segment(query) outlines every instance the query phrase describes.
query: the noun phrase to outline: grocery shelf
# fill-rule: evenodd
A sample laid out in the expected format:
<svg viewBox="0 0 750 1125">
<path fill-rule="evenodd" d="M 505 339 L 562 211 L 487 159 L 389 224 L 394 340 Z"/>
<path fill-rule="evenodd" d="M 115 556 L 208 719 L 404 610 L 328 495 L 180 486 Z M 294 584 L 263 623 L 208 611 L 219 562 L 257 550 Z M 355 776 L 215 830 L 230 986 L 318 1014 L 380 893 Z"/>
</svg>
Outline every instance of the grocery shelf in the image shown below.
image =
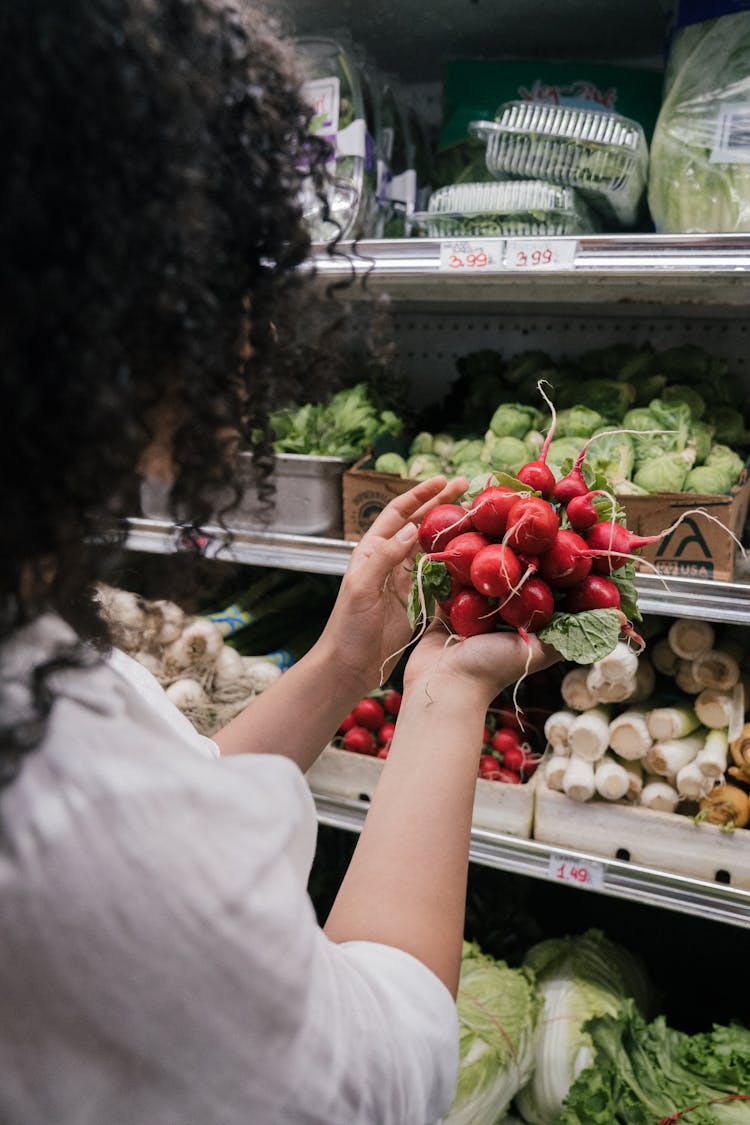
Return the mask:
<svg viewBox="0 0 750 1125">
<path fill-rule="evenodd" d="M 474 829 L 471 836 L 470 859 L 479 864 L 537 878 L 559 881 L 558 873 L 562 865 L 570 865 L 579 870 L 597 870 L 596 893 L 638 902 L 750 929 L 750 892 L 723 884 L 671 874 L 661 870 L 597 856 L 527 839 L 520 839 L 487 830 Z M 369 803 L 313 793 L 319 822 L 330 827 L 356 832 L 361 831 Z"/>
<path fill-rule="evenodd" d="M 606 303 L 715 306 L 724 316 L 739 315 L 750 294 L 750 235 L 684 235 L 622 234 L 527 239 L 503 238 L 365 240 L 342 243 L 332 251 L 319 243 L 313 259 L 318 277 L 325 282 L 343 281 L 351 277 L 367 278 L 367 290 L 387 293 L 405 307 L 424 307 L 439 304 L 481 308 L 501 302 L 599 305 Z M 456 261 L 452 251 L 462 244 L 473 252 Z M 362 293 L 362 286 L 354 286 L 347 294 L 353 298 Z"/>
<path fill-rule="evenodd" d="M 199 553 L 208 558 L 257 566 L 272 566 L 291 570 L 342 575 L 346 569 L 354 544 L 341 539 L 294 535 L 236 529 L 229 532 L 207 525 L 198 537 L 168 522 L 144 519 L 130 519 L 126 545 L 128 549 L 152 553 Z M 750 626 L 750 581 L 720 582 L 708 578 L 672 577 L 643 574 L 636 579 L 641 612 L 651 614 L 689 617 Z"/>
</svg>

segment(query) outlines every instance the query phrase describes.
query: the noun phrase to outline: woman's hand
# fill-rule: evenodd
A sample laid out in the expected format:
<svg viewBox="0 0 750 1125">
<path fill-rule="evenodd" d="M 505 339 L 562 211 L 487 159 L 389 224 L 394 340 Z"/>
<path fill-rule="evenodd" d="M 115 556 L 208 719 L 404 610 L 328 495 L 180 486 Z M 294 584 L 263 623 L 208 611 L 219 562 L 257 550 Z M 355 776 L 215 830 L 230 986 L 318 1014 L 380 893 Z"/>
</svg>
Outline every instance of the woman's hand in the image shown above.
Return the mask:
<svg viewBox="0 0 750 1125">
<path fill-rule="evenodd" d="M 461 683 L 473 695 L 478 692 L 488 706 L 498 693 L 524 676 L 540 670 L 558 661 L 561 657 L 552 647 L 543 645 L 536 636 L 530 635 L 528 645 L 515 631 L 488 633 L 460 639 L 453 636 L 441 620 L 434 620 L 411 654 L 404 674 L 404 691 L 422 690 L 428 700 L 437 693 L 449 690 L 454 693 L 461 691 Z"/>
<path fill-rule="evenodd" d="M 355 687 L 355 691 L 363 695 L 379 684 L 388 675 L 411 635 L 406 609 L 411 582 L 411 568 L 418 546 L 418 525 L 426 512 L 439 503 L 454 503 L 468 488 L 467 478 L 457 478 L 449 482 L 439 476 L 422 482 L 389 503 L 378 516 L 354 550 L 331 616 L 318 644 L 327 652 L 334 679 Z"/>
</svg>

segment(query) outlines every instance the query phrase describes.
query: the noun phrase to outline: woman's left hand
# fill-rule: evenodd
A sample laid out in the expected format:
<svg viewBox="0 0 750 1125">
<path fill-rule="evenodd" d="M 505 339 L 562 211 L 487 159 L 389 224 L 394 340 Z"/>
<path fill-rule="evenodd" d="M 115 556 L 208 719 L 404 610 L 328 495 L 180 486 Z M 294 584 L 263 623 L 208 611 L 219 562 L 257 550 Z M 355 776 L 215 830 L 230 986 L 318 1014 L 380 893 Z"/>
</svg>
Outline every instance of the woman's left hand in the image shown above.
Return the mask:
<svg viewBox="0 0 750 1125">
<path fill-rule="evenodd" d="M 469 482 L 465 477 L 446 482 L 445 477 L 437 476 L 421 482 L 389 503 L 378 516 L 354 550 L 333 610 L 319 643 L 328 653 L 333 678 L 362 696 L 386 679 L 411 635 L 406 609 L 411 582 L 411 567 L 418 548 L 418 525 L 427 511 L 439 503 L 454 503 L 466 491 Z"/>
</svg>

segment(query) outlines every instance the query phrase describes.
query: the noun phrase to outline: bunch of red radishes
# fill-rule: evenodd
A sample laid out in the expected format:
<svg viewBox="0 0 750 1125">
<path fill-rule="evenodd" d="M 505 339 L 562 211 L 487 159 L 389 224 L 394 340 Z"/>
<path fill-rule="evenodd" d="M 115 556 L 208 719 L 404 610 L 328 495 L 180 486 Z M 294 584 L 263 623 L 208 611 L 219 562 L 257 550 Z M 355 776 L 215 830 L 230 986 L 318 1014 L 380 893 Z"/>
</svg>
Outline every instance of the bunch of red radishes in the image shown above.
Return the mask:
<svg viewBox="0 0 750 1125">
<path fill-rule="evenodd" d="M 499 781 L 511 784 L 519 784 L 528 780 L 534 773 L 541 759 L 541 755 L 532 743 L 533 734 L 526 732 L 518 723 L 516 715 L 512 709 L 500 711 L 491 710 L 487 713 L 478 772 L 479 779 Z"/>
<path fill-rule="evenodd" d="M 374 693 L 360 700 L 344 719 L 337 730 L 337 738 L 343 749 L 383 759 L 387 757 L 395 729 L 395 720 L 401 705 L 401 695 L 395 688 Z"/>
<path fill-rule="evenodd" d="M 421 522 L 418 539 L 424 554 L 415 567 L 416 604 L 425 605 L 420 585 L 426 560 L 444 565 L 450 580 L 442 589 L 433 572 L 435 599 L 449 618 L 452 631 L 461 638 L 486 633 L 508 625 L 525 638 L 546 628 L 556 613 L 576 615 L 586 611 L 609 610 L 617 613 L 622 634 L 642 643 L 623 610 L 616 572 L 633 558 L 633 552 L 661 537 L 633 535 L 620 521 L 615 499 L 603 488 L 589 488 L 581 469 L 591 438 L 585 443 L 571 470 L 558 481 L 544 460 L 555 428 L 552 424 L 539 457 L 521 468 L 514 479 L 498 473 L 467 505 L 443 504 L 432 509 Z"/>
</svg>

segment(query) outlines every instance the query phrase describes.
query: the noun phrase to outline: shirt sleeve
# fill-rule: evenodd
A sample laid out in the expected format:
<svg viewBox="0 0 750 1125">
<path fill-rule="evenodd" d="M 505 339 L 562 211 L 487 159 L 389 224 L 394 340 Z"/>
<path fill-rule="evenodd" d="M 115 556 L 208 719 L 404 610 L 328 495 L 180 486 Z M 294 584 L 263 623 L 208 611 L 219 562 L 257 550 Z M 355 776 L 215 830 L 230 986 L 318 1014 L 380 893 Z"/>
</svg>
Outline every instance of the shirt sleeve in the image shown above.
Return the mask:
<svg viewBox="0 0 750 1125">
<path fill-rule="evenodd" d="M 446 1111 L 454 1091 L 458 1054 L 457 1017 L 451 996 L 439 979 L 407 953 L 372 943 L 331 944 L 319 927 L 299 869 L 285 854 L 299 827 L 295 820 L 310 814 L 303 777 L 291 761 L 256 756 L 217 764 L 194 762 L 188 783 L 177 779 L 109 800 L 99 795 L 40 855 L 26 856 L 23 889 L 15 906 L 22 912 L 34 902 L 34 941 L 14 966 L 19 1008 L 39 1012 L 40 1051 L 5 1060 L 44 1090 L 50 1067 L 55 1101 L 46 1120 L 195 1125 L 209 1121 L 232 1125 L 428 1125 Z M 76 1028 L 74 1057 L 56 1057 L 67 1026 Z M 66 1098 L 72 1099 L 69 1118 L 59 1111 Z"/>
</svg>

